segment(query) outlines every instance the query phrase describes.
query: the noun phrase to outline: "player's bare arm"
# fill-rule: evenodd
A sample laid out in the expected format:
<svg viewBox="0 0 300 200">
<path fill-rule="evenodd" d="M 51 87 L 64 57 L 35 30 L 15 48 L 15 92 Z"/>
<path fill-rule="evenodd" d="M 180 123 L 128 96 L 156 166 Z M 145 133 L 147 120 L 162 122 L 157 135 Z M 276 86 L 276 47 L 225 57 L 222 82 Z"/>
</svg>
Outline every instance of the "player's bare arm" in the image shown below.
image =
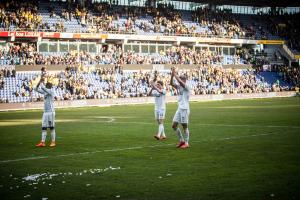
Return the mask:
<svg viewBox="0 0 300 200">
<path fill-rule="evenodd" d="M 172 67 L 171 69 L 171 73 L 170 84 L 173 88 L 177 89 L 177 86 L 175 85 L 173 80 L 176 73 L 176 71 L 175 67 Z"/>
<path fill-rule="evenodd" d="M 148 96 L 151 96 L 152 94 L 153 88 L 152 86 L 149 92 L 148 91 Z M 149 84 L 152 85 L 152 82 Z"/>
<path fill-rule="evenodd" d="M 186 83 L 179 77 L 177 73 L 175 73 L 174 76 L 175 78 L 179 83 L 182 87 L 186 88 Z"/>
<path fill-rule="evenodd" d="M 48 82 L 46 85 L 46 88 L 43 84 L 41 88 L 45 93 L 46 93 L 50 95 L 52 94 L 51 87 L 52 89 L 52 84 Z"/>
<path fill-rule="evenodd" d="M 44 77 L 43 79 L 42 75 L 36 87 L 37 88 L 39 88 L 40 84 L 44 82 Z"/>
<path fill-rule="evenodd" d="M 44 78 L 41 77 L 41 78 L 37 85 L 35 89 L 38 93 L 43 94 L 45 93 L 44 90 L 43 91 L 40 87 L 42 83 L 43 85 Z"/>
<path fill-rule="evenodd" d="M 163 90 L 157 87 L 155 83 L 156 82 L 152 82 L 151 84 L 152 88 L 153 89 L 157 91 L 161 94 L 163 93 Z"/>
</svg>

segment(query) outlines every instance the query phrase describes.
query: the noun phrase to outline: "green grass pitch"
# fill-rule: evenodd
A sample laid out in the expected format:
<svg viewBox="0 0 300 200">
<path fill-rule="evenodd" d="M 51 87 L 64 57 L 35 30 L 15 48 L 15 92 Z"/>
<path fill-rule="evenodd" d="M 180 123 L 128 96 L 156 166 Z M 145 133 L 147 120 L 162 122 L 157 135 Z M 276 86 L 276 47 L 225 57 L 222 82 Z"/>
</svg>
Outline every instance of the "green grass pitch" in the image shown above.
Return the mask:
<svg viewBox="0 0 300 200">
<path fill-rule="evenodd" d="M 300 199 L 300 98 L 287 98 L 202 102 L 192 102 L 190 120 L 191 148 L 184 150 L 175 148 L 178 139 L 171 129 L 172 118 L 177 108 L 175 103 L 167 104 L 167 110 L 165 128 L 168 139 L 164 141 L 156 141 L 153 137 L 157 129 L 157 125 L 154 119 L 153 105 L 142 105 L 64 109 L 56 109 L 56 116 L 57 148 L 36 148 L 35 144 L 40 140 L 40 133 L 42 110 L 6 112 L 0 112 L 0 193 L 1 199 L 93 199 L 153 199 L 157 200 L 166 199 L 260 199 Z M 32 180 L 23 179 L 36 174 L 41 175 Z M 47 144 L 51 136 L 48 132 Z"/>
</svg>

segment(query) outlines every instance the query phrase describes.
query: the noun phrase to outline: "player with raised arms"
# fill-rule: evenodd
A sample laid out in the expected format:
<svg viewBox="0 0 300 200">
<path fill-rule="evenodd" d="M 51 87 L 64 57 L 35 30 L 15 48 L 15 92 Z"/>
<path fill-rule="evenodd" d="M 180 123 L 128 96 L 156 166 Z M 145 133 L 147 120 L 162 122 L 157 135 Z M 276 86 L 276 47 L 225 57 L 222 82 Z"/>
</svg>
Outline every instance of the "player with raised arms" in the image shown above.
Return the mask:
<svg viewBox="0 0 300 200">
<path fill-rule="evenodd" d="M 52 83 L 48 80 L 45 87 L 44 83 L 45 79 L 45 77 L 43 73 L 41 77 L 41 78 L 36 87 L 36 91 L 44 95 L 44 111 L 42 119 L 42 135 L 41 142 L 35 146 L 40 147 L 46 147 L 45 142 L 47 134 L 47 128 L 49 128 L 51 132 L 51 137 L 52 141 L 51 142 L 50 147 L 55 147 L 56 145 L 55 141 L 56 137 L 55 126 L 55 117 L 54 102 L 53 104 L 54 98 L 54 93 L 52 89 Z"/>
<path fill-rule="evenodd" d="M 166 110 L 165 95 L 166 97 L 166 90 L 165 90 L 163 85 L 164 85 L 162 81 L 156 81 L 157 73 L 156 71 L 155 73 L 155 77 L 153 81 L 151 81 L 151 86 L 152 86 L 150 91 L 149 94 L 155 97 L 155 111 L 154 109 L 155 117 L 156 121 L 157 119 L 158 125 L 158 131 L 154 138 L 158 140 L 162 140 L 166 139 L 166 137 L 164 129 L 164 122 Z"/>
<path fill-rule="evenodd" d="M 190 91 L 190 87 L 187 83 L 187 76 L 183 75 L 178 76 L 175 67 L 171 68 L 171 75 L 170 84 L 173 88 L 177 90 L 178 96 L 178 108 L 174 116 L 173 121 L 172 127 L 178 136 L 179 140 L 179 144 L 176 146 L 179 148 L 185 149 L 190 147 L 189 144 L 189 136 L 190 136 L 189 132 L 188 125 L 190 110 L 189 103 Z M 178 124 L 181 124 L 186 137 L 184 138 L 179 127 L 178 128 Z M 174 78 L 176 79 L 179 84 L 179 85 L 175 84 L 174 82 Z"/>
</svg>

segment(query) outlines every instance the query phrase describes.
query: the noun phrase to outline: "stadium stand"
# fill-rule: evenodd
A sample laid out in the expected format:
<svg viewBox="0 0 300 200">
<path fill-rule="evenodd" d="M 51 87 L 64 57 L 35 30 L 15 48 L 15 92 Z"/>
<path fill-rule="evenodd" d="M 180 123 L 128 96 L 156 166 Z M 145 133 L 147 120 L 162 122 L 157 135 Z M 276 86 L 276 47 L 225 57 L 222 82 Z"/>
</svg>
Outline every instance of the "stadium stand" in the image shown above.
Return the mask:
<svg viewBox="0 0 300 200">
<path fill-rule="evenodd" d="M 291 64 L 296 62 L 299 48 L 299 26 L 297 22 L 298 13 L 286 13 L 281 9 L 253 14 L 233 13 L 231 9 L 212 8 L 208 6 L 199 6 L 189 10 L 175 8 L 174 4 L 167 4 L 157 3 L 155 7 L 145 4 L 143 6 L 121 5 L 98 1 L 85 1 L 85 5 L 68 1 L 49 1 L 45 0 L 13 1 L 4 0 L 0 4 L 0 38 L 5 38 L 0 45 L 0 55 L 1 77 L 0 94 L 1 102 L 17 102 L 42 101 L 41 96 L 32 89 L 39 79 L 40 72 L 27 70 L 26 72 L 18 71 L 18 66 L 45 66 L 62 65 L 66 67 L 65 71 L 51 73 L 50 80 L 55 82 L 56 100 L 84 99 L 95 98 L 120 98 L 145 96 L 149 88 L 149 80 L 151 76 L 151 71 L 147 70 L 134 71 L 121 69 L 123 65 L 153 65 L 153 72 L 156 65 L 190 65 L 191 67 L 180 72 L 187 74 L 194 89 L 192 94 L 223 94 L 250 93 L 291 90 L 299 85 L 299 68 L 292 68 Z M 168 70 L 161 70 L 160 78 L 165 82 L 169 95 L 177 95 L 168 84 L 170 74 Z M 82 71 L 82 66 L 93 66 L 88 70 Z M 249 64 L 254 69 L 246 69 Z M 5 66 L 15 66 L 12 70 Z"/>
<path fill-rule="evenodd" d="M 89 4 L 85 7 L 68 2 L 51 2 L 43 0 L 38 2 L 38 8 L 36 0 L 31 0 L 26 2 L 14 1 L 7 1 L 0 13 L 0 28 L 3 30 L 24 30 L 49 31 L 93 33 L 97 32 L 130 33 L 140 34 L 163 35 L 203 36 L 213 36 L 235 38 L 249 38 L 264 39 L 269 38 L 274 39 L 278 39 L 278 28 L 275 24 L 277 20 L 289 22 L 290 35 L 296 33 L 294 30 L 299 30 L 294 21 L 290 22 L 291 17 L 287 16 L 281 17 L 268 15 L 268 20 L 271 21 L 273 26 L 267 25 L 265 15 L 253 15 L 233 14 L 223 10 L 212 10 L 205 8 L 198 8 L 192 12 L 177 10 L 172 5 L 166 4 L 158 4 L 157 8 L 126 6 L 112 6 L 107 3 L 97 3 Z M 289 35 L 282 32 L 281 36 Z M 277 30 L 276 36 L 274 30 Z"/>
<path fill-rule="evenodd" d="M 55 84 L 56 100 L 64 100 L 85 99 L 98 98 L 96 99 L 111 98 L 142 97 L 146 96 L 150 86 L 149 82 L 151 78 L 151 72 L 147 71 L 131 70 L 124 70 L 119 66 L 112 68 L 101 68 L 92 72 L 88 72 L 80 71 L 75 68 L 67 68 L 62 72 L 53 73 L 49 74 L 49 80 Z M 299 78 L 294 80 L 295 74 L 299 75 L 299 70 L 295 69 L 291 71 L 284 67 L 285 71 L 280 71 L 280 76 L 275 72 L 263 72 L 257 73 L 252 70 L 244 70 L 224 69 L 221 67 L 214 67 L 199 67 L 198 69 L 184 70 L 180 72 L 186 74 L 190 80 L 189 84 L 192 86 L 194 95 L 207 94 L 226 94 L 249 93 L 255 93 L 277 91 L 287 91 L 292 89 L 294 85 L 299 84 Z M 7 70 L 1 70 L 1 87 L 0 92 L 1 102 L 18 102 L 41 101 L 43 97 L 33 89 L 40 77 L 40 72 L 28 72 L 18 73 Z M 164 71 L 159 74 L 158 79 L 164 82 L 169 95 L 176 95 L 176 90 L 169 86 L 170 74 L 168 71 Z"/>
<path fill-rule="evenodd" d="M 237 55 L 233 56 L 229 55 L 218 55 L 217 53 L 206 50 L 195 51 L 184 46 L 175 46 L 168 48 L 165 52 L 163 51 L 158 53 L 148 54 L 138 53 L 131 51 L 123 52 L 119 45 L 110 45 L 105 49 L 101 49 L 99 54 L 92 54 L 87 52 L 71 53 L 38 53 L 35 44 L 22 43 L 21 45 L 10 45 L 9 48 L 0 48 L 0 63 L 8 65 L 42 65 L 65 64 L 65 65 L 72 64 L 79 64 L 80 62 L 86 64 L 113 64 L 117 63 L 126 64 L 238 64 L 246 62 Z"/>
</svg>

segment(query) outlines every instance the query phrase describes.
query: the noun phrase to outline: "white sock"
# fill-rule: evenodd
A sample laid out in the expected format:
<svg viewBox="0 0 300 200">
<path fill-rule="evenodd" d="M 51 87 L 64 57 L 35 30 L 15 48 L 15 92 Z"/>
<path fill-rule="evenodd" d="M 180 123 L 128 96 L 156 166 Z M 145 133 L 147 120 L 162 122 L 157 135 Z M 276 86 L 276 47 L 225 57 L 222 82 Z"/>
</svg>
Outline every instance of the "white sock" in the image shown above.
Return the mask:
<svg viewBox="0 0 300 200">
<path fill-rule="evenodd" d="M 163 128 L 163 124 L 159 124 L 158 135 L 159 138 L 160 136 L 163 132 L 164 126 Z"/>
<path fill-rule="evenodd" d="M 55 142 L 56 134 L 55 129 L 54 129 L 52 130 L 51 131 L 51 136 L 52 142 Z"/>
<path fill-rule="evenodd" d="M 177 134 L 180 141 L 184 141 L 184 139 L 181 132 L 179 128 L 178 127 L 175 131 Z"/>
<path fill-rule="evenodd" d="M 161 127 L 159 123 L 158 128 L 157 136 L 160 137 L 161 133 Z"/>
<path fill-rule="evenodd" d="M 42 130 L 42 142 L 45 142 L 47 134 L 47 130 Z"/>
<path fill-rule="evenodd" d="M 189 135 L 189 130 L 187 127 L 184 131 L 186 136 L 185 141 L 188 145 L 189 142 L 189 138 L 190 134 Z"/>
<path fill-rule="evenodd" d="M 162 128 L 162 132 L 161 133 L 163 137 L 166 137 L 164 129 L 164 126 L 165 125 L 161 124 Z"/>
</svg>

